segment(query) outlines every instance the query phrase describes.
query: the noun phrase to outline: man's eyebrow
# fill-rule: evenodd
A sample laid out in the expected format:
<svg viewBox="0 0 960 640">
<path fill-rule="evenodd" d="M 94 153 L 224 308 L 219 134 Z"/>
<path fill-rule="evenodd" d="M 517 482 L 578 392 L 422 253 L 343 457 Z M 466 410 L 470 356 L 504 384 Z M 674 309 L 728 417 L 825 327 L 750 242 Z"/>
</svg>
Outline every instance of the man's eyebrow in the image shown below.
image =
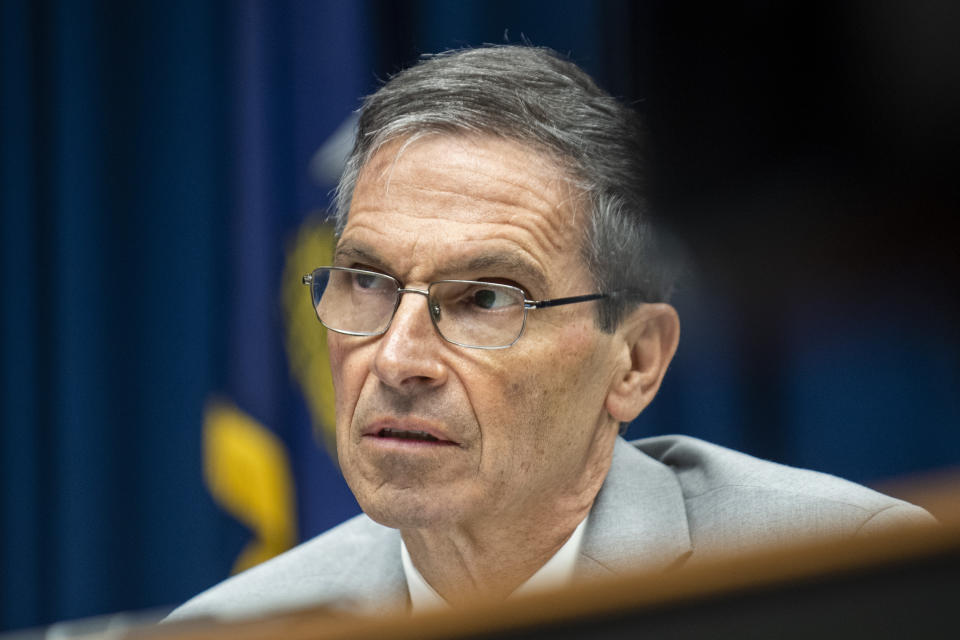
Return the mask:
<svg viewBox="0 0 960 640">
<path fill-rule="evenodd" d="M 472 272 L 477 275 L 482 277 L 484 272 L 491 276 L 504 275 L 510 275 L 526 281 L 528 287 L 532 287 L 535 291 L 544 292 L 547 287 L 546 279 L 542 271 L 529 261 L 515 254 L 509 253 L 494 253 L 480 255 L 452 265 L 448 265 L 448 270 Z"/>
<path fill-rule="evenodd" d="M 345 261 L 360 262 L 373 266 L 384 267 L 383 262 L 375 252 L 365 247 L 351 244 L 347 245 L 338 245 L 334 254 L 334 263 Z"/>
</svg>

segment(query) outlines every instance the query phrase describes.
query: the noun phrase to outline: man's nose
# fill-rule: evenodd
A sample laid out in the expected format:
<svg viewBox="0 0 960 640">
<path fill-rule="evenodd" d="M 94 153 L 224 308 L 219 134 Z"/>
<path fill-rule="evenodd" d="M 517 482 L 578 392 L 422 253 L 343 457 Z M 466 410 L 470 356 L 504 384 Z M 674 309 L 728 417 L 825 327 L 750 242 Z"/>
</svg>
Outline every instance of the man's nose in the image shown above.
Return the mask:
<svg viewBox="0 0 960 640">
<path fill-rule="evenodd" d="M 438 334 L 430 318 L 427 297 L 417 292 L 405 292 L 402 297 L 387 332 L 380 337 L 373 365 L 374 374 L 386 385 L 400 390 L 414 391 L 418 388 L 438 386 L 444 382 L 447 374 L 446 367 L 440 357 L 443 340 Z"/>
</svg>

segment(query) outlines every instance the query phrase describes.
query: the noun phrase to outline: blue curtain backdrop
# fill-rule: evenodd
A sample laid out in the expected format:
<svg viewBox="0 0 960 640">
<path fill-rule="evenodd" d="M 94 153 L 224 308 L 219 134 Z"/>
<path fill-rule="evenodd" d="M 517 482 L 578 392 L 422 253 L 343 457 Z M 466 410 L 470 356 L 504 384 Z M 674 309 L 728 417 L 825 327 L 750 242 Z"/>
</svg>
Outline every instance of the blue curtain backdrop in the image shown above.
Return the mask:
<svg viewBox="0 0 960 640">
<path fill-rule="evenodd" d="M 210 7 L 188 10 L 189 3 L 132 9 L 123 4 L 4 2 L 2 20 L 2 342 L 2 623 L 10 628 L 168 600 L 173 593 L 187 594 L 196 578 L 209 581 L 222 571 L 222 561 L 202 551 L 217 547 L 222 528 L 200 482 L 196 426 L 206 390 L 222 380 L 223 270 L 220 265 L 227 248 L 221 230 L 229 221 L 223 149 L 229 134 L 224 117 L 226 80 L 221 60 L 227 33 L 216 26 L 220 18 Z"/>
<path fill-rule="evenodd" d="M 122 610 L 170 606 L 227 576 L 251 543 L 306 539 L 359 511 L 322 444 L 323 398 L 311 394 L 316 363 L 297 364 L 305 340 L 288 284 L 302 265 L 322 256 L 323 231 L 315 226 L 328 205 L 338 137 L 360 97 L 421 53 L 486 42 L 529 41 L 564 51 L 646 116 L 653 149 L 653 200 L 664 222 L 686 246 L 692 266 L 676 297 L 684 328 L 680 349 L 658 399 L 631 428 L 630 435 L 681 432 L 865 482 L 960 464 L 960 350 L 957 252 L 944 228 L 957 203 L 953 171 L 960 134 L 954 13 L 944 4 L 911 13 L 897 3 L 700 6 L 661 2 L 256 2 L 0 1 L 0 279 L 0 420 L 0 631 Z M 260 474 L 271 493 L 230 475 L 233 463 Z"/>
</svg>

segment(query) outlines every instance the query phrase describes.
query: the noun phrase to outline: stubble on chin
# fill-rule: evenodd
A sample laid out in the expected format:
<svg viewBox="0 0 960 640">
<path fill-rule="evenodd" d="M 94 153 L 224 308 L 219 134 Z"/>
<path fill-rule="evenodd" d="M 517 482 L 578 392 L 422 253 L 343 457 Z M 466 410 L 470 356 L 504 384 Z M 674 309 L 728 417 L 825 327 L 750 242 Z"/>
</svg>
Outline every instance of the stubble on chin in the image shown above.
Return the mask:
<svg viewBox="0 0 960 640">
<path fill-rule="evenodd" d="M 386 465 L 373 465 L 362 459 L 344 475 L 362 510 L 372 519 L 382 525 L 398 529 L 413 529 L 442 527 L 458 519 L 463 500 L 458 491 L 460 483 L 441 474 L 434 475 L 425 471 L 423 466 L 402 462 L 391 461 Z"/>
</svg>

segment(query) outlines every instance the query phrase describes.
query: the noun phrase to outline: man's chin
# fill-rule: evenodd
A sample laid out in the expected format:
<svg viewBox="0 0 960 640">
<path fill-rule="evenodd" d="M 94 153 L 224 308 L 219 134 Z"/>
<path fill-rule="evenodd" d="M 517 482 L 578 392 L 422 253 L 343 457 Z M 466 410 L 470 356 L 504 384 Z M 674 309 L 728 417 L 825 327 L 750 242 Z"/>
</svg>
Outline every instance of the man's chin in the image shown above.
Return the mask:
<svg viewBox="0 0 960 640">
<path fill-rule="evenodd" d="M 457 509 L 457 501 L 452 499 L 445 491 L 432 491 L 425 489 L 392 489 L 381 485 L 375 495 L 367 496 L 357 496 L 358 502 L 367 516 L 382 525 L 398 529 L 413 529 L 442 527 L 459 519 L 461 509 Z"/>
</svg>

